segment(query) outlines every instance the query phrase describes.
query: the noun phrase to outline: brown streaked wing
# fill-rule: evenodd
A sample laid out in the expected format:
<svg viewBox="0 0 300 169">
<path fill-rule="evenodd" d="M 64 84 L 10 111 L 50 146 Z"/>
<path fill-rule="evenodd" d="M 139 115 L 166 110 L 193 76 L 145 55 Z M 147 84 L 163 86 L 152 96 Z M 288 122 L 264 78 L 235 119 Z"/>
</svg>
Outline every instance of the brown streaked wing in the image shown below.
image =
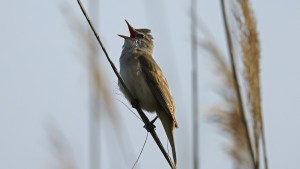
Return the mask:
<svg viewBox="0 0 300 169">
<path fill-rule="evenodd" d="M 178 127 L 178 125 L 175 116 L 175 111 L 176 107 L 167 81 L 160 68 L 157 64 L 152 57 L 153 56 L 143 54 L 143 56 L 140 56 L 139 59 L 141 66 L 142 73 L 154 96 L 158 102 L 167 114 L 169 114 L 170 118 L 175 122 L 175 126 Z"/>
</svg>

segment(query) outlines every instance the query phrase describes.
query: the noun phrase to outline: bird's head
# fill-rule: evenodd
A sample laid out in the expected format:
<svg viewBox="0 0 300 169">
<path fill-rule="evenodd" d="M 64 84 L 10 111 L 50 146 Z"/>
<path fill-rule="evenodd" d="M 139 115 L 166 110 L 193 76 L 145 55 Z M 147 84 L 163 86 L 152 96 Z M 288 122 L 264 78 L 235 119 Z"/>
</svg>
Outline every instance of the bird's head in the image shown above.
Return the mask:
<svg viewBox="0 0 300 169">
<path fill-rule="evenodd" d="M 153 49 L 153 38 L 151 34 L 151 30 L 149 29 L 136 29 L 131 26 L 128 22 L 126 19 L 125 21 L 127 24 L 130 34 L 130 36 L 121 35 L 117 35 L 125 39 L 124 43 L 123 48 L 130 49 L 138 49 L 147 51 L 152 53 Z"/>
</svg>

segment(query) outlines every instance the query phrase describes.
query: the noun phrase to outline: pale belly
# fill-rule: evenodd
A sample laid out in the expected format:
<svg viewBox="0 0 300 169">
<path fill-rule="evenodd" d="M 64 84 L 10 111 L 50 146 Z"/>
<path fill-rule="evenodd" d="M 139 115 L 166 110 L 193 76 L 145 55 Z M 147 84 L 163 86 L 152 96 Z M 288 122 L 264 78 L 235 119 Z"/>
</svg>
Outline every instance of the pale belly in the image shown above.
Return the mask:
<svg viewBox="0 0 300 169">
<path fill-rule="evenodd" d="M 138 63 L 131 63 L 131 65 L 122 65 L 120 73 L 127 87 L 128 87 L 134 98 L 138 100 L 141 107 L 143 109 L 149 112 L 154 112 L 157 110 L 158 106 L 157 102 L 152 93 L 146 82 L 140 69 Z M 129 99 L 126 95 L 124 91 L 120 85 L 121 90 L 126 97 L 128 99 Z"/>
</svg>

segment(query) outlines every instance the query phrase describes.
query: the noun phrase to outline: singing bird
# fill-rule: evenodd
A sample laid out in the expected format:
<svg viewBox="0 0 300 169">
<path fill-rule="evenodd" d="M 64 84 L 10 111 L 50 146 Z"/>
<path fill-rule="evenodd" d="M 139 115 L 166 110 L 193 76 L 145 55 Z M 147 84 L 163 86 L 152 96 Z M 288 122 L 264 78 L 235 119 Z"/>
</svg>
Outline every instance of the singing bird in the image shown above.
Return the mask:
<svg viewBox="0 0 300 169">
<path fill-rule="evenodd" d="M 139 103 L 142 109 L 151 112 L 156 112 L 158 117 L 161 121 L 172 149 L 174 163 L 177 163 L 175 144 L 174 135 L 175 130 L 178 126 L 175 117 L 175 111 L 176 107 L 168 84 L 166 79 L 161 69 L 152 57 L 154 45 L 153 44 L 153 38 L 151 34 L 151 30 L 147 29 L 135 29 L 125 20 L 127 24 L 130 34 L 130 36 L 118 35 L 124 39 L 124 43 L 122 52 L 119 60 L 120 62 L 120 74 L 126 85 L 133 96 Z M 119 82 L 120 89 L 127 99 L 130 101 L 130 99 L 125 91 L 123 87 Z"/>
</svg>

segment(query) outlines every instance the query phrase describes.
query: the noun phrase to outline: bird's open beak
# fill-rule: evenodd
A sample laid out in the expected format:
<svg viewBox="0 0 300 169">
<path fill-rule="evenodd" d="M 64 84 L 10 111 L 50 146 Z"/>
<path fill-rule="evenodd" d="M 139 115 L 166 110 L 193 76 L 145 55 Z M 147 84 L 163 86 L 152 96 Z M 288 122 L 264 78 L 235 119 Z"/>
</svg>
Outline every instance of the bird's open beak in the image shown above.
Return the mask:
<svg viewBox="0 0 300 169">
<path fill-rule="evenodd" d="M 127 20 L 124 21 L 128 24 L 127 25 L 130 33 L 130 36 L 129 37 L 124 35 L 119 35 L 119 34 L 117 35 L 125 39 L 134 39 L 137 35 L 137 33 L 135 29 L 129 24 Z"/>
</svg>

